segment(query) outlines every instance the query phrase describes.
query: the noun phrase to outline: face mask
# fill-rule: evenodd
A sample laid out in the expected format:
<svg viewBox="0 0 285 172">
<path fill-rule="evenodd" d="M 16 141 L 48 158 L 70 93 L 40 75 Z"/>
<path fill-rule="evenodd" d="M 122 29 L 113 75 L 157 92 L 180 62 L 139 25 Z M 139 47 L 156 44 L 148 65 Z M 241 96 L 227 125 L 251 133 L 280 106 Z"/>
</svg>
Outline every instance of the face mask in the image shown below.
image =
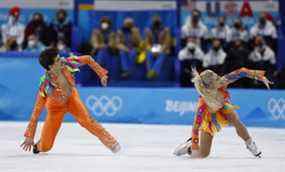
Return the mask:
<svg viewBox="0 0 285 172">
<path fill-rule="evenodd" d="M 155 29 L 159 29 L 161 26 L 161 22 L 159 21 L 154 21 L 153 24 L 153 28 Z"/>
<path fill-rule="evenodd" d="M 188 48 L 188 52 L 190 52 L 192 54 L 196 53 L 195 52 L 195 48 Z"/>
<path fill-rule="evenodd" d="M 220 47 L 213 47 L 213 50 L 217 52 L 218 50 L 219 52 Z"/>
<path fill-rule="evenodd" d="M 36 41 L 34 40 L 29 40 L 28 43 L 28 47 L 32 48 L 33 47 L 36 45 Z"/>
<path fill-rule="evenodd" d="M 224 22 L 220 22 L 219 25 L 220 27 L 224 27 L 225 23 Z"/>
<path fill-rule="evenodd" d="M 61 23 L 63 23 L 65 21 L 65 17 L 58 17 L 58 21 Z"/>
<path fill-rule="evenodd" d="M 62 44 L 58 44 L 57 48 L 59 49 L 57 50 L 61 50 L 59 51 L 64 50 L 65 46 Z"/>
<path fill-rule="evenodd" d="M 240 29 L 241 28 L 241 24 L 239 23 L 235 23 L 234 26 L 236 29 Z"/>
<path fill-rule="evenodd" d="M 192 20 L 194 23 L 198 23 L 199 19 L 199 16 L 197 15 L 193 15 Z"/>
<path fill-rule="evenodd" d="M 265 25 L 266 21 L 266 19 L 264 18 L 260 18 L 259 21 L 261 25 Z"/>
<path fill-rule="evenodd" d="M 109 28 L 109 24 L 105 22 L 104 21 L 101 25 L 101 29 L 103 30 L 107 30 Z"/>
<path fill-rule="evenodd" d="M 259 51 L 261 52 L 265 50 L 265 45 L 262 43 L 261 43 L 257 45 Z"/>
</svg>

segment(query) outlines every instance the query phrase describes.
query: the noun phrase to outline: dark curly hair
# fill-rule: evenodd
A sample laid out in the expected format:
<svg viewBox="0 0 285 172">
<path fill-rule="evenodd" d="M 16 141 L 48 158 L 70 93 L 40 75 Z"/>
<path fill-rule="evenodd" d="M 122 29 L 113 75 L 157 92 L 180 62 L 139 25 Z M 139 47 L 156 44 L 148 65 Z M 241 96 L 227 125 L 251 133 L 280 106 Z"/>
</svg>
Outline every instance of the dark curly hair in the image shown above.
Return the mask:
<svg viewBox="0 0 285 172">
<path fill-rule="evenodd" d="M 47 70 L 49 70 L 51 65 L 53 65 L 57 56 L 58 56 L 58 50 L 53 48 L 48 48 L 50 49 L 47 49 L 41 52 L 39 59 L 39 62 L 42 67 Z"/>
</svg>

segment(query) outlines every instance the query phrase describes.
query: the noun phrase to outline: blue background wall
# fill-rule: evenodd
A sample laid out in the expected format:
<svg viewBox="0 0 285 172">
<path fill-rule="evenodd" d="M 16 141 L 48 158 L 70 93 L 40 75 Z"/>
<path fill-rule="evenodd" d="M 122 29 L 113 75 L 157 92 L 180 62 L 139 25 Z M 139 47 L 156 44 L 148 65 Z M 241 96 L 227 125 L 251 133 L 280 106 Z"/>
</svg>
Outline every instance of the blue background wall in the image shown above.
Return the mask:
<svg viewBox="0 0 285 172">
<path fill-rule="evenodd" d="M 194 116 L 195 106 L 198 96 L 195 90 L 191 88 L 187 89 L 175 88 L 96 88 L 92 87 L 88 88 L 84 88 L 78 87 L 79 91 L 84 102 L 94 117 L 100 121 L 109 122 L 142 123 L 171 124 L 191 124 Z M 32 109 L 36 93 L 38 88 L 39 78 L 44 72 L 40 67 L 36 58 L 23 58 L 25 57 L 14 58 L 0 57 L 0 120 L 28 120 Z M 233 103 L 241 107 L 238 111 L 242 120 L 248 125 L 259 126 L 285 127 L 285 90 L 236 90 L 231 90 Z M 73 121 L 73 118 L 67 114 L 66 121 Z M 40 118 L 44 120 L 44 115 Z"/>
</svg>

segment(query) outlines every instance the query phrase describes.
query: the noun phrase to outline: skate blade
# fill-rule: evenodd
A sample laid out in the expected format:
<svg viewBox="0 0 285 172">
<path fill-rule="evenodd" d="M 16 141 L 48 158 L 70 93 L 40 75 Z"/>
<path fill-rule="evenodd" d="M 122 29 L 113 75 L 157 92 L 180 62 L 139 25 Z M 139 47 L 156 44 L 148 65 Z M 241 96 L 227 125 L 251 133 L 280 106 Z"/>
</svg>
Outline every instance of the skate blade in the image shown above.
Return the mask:
<svg viewBox="0 0 285 172">
<path fill-rule="evenodd" d="M 257 158 L 262 158 L 261 154 L 263 153 L 261 152 L 260 152 L 254 156 Z"/>
<path fill-rule="evenodd" d="M 187 154 L 188 153 L 188 149 L 191 145 L 188 143 L 184 143 L 180 145 L 174 150 L 173 154 L 177 156 L 181 156 Z"/>
</svg>

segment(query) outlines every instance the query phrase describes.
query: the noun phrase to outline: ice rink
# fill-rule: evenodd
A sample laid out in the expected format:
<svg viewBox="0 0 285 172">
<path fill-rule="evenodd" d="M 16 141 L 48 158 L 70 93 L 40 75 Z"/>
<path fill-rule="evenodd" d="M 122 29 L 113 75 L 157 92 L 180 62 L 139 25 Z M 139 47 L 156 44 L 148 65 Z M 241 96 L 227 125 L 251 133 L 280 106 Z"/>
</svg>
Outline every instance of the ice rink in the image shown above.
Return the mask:
<svg viewBox="0 0 285 172">
<path fill-rule="evenodd" d="M 193 172 L 197 171 L 206 172 L 229 172 L 233 171 L 250 172 L 285 172 L 285 129 L 249 128 L 250 132 L 255 139 L 257 144 L 263 151 L 263 158 L 259 159 L 253 158 L 251 154 L 246 150 L 244 143 L 237 137 L 233 128 L 229 127 L 224 129 L 214 140 L 214 145 L 210 157 L 202 160 L 193 160 L 186 157 L 176 157 L 172 155 L 173 149 L 180 143 L 184 141 L 190 130 L 189 126 L 159 125 L 140 125 L 118 124 L 105 124 L 104 126 L 114 135 L 118 138 L 123 148 L 119 154 L 114 155 L 107 149 L 93 136 L 83 129 L 78 124 L 72 123 L 65 123 L 62 127 L 58 136 L 53 150 L 46 154 L 34 155 L 30 153 L 23 152 L 19 146 L 23 139 L 23 135 L 26 125 L 24 122 L 0 122 L 0 172 L 65 172 L 84 172 L 88 171 L 97 172 Z M 40 130 L 39 126 L 37 134 Z"/>
</svg>

